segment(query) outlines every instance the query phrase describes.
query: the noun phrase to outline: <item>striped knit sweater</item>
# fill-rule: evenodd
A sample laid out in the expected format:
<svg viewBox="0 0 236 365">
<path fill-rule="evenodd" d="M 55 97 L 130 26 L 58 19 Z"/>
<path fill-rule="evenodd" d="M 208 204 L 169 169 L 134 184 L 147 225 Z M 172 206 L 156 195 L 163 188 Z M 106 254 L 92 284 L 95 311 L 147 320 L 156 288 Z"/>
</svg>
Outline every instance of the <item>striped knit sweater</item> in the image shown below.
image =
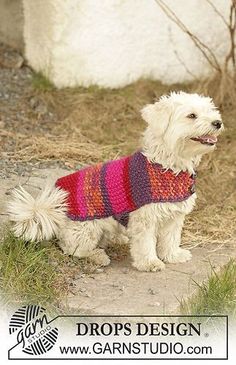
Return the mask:
<svg viewBox="0 0 236 365">
<path fill-rule="evenodd" d="M 126 227 L 129 213 L 147 204 L 158 202 L 179 202 L 187 199 L 194 193 L 195 177 L 187 172 L 181 172 L 177 175 L 171 170 L 166 170 L 159 164 L 149 162 L 145 156 L 139 151 L 134 154 L 114 161 L 110 161 L 104 164 L 98 164 L 94 166 L 87 167 L 67 176 L 59 178 L 56 182 L 56 186 L 65 190 L 69 193 L 67 200 L 68 206 L 67 216 L 73 220 L 84 221 L 109 217 L 113 217 Z"/>
</svg>

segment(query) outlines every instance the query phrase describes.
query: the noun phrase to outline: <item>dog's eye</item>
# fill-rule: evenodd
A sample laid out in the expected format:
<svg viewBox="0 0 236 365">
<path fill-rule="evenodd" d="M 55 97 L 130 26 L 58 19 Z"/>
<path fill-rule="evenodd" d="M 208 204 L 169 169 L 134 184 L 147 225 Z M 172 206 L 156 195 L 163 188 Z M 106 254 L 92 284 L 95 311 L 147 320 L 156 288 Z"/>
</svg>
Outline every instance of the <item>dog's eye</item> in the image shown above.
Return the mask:
<svg viewBox="0 0 236 365">
<path fill-rule="evenodd" d="M 192 113 L 186 116 L 191 119 L 196 119 L 197 117 L 198 116 L 194 113 Z"/>
</svg>

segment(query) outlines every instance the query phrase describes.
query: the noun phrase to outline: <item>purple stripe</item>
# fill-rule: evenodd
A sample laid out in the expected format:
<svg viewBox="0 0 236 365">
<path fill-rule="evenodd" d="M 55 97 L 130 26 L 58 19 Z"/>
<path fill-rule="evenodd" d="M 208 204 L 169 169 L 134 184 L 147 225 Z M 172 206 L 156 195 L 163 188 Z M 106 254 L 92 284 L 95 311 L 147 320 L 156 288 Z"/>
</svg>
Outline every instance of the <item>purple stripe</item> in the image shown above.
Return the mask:
<svg viewBox="0 0 236 365">
<path fill-rule="evenodd" d="M 140 207 L 148 203 L 152 200 L 151 188 L 147 169 L 147 165 L 148 162 L 145 156 L 141 152 L 137 152 L 131 157 L 129 167 L 129 173 L 131 188 L 132 198 L 136 206 Z"/>
<path fill-rule="evenodd" d="M 73 188 L 76 189 L 75 194 L 73 190 L 73 192 L 75 195 L 75 201 L 77 206 L 77 210 L 82 217 L 86 217 L 88 213 L 87 214 L 88 209 L 87 205 L 85 192 L 84 190 L 86 175 L 88 169 L 86 168 L 82 170 L 81 171 L 77 176 L 77 180 L 76 187 Z"/>
<path fill-rule="evenodd" d="M 106 185 L 106 177 L 107 165 L 110 163 L 108 162 L 103 165 L 100 172 L 100 183 L 102 196 L 105 212 L 104 211 L 104 216 L 108 216 L 113 215 L 112 206 L 110 201 L 109 196 Z"/>
<path fill-rule="evenodd" d="M 129 226 L 128 225 L 129 219 L 129 213 L 127 212 L 122 214 L 116 215 L 114 215 L 113 218 L 119 222 L 119 223 L 125 227 Z"/>
</svg>

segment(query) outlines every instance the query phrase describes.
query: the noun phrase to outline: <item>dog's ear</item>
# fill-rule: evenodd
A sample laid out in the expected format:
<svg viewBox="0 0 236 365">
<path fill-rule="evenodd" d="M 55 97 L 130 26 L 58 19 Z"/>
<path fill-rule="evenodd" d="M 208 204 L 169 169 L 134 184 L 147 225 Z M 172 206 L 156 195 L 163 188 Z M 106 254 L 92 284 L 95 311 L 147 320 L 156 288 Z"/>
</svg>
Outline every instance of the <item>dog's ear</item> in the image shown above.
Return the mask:
<svg viewBox="0 0 236 365">
<path fill-rule="evenodd" d="M 155 129 L 156 134 L 161 135 L 165 132 L 168 126 L 171 116 L 173 110 L 173 106 L 168 97 L 162 97 L 160 100 L 153 104 L 149 104 L 144 107 L 141 111 L 142 118 L 151 126 Z"/>
</svg>

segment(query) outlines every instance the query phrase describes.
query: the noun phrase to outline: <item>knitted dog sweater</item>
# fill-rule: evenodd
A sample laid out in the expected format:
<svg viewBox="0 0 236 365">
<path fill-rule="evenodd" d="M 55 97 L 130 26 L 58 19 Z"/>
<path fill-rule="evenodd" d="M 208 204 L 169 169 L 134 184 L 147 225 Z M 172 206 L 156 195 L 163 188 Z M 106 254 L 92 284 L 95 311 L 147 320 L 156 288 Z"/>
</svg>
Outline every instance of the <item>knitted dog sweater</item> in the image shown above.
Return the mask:
<svg viewBox="0 0 236 365">
<path fill-rule="evenodd" d="M 158 202 L 178 202 L 183 201 L 190 197 L 194 192 L 195 176 L 191 175 L 187 172 L 181 172 L 177 175 L 171 170 L 164 169 L 159 163 L 150 163 L 141 152 L 137 152 L 132 155 L 113 161 L 84 168 L 67 176 L 59 178 L 56 182 L 56 186 L 65 190 L 69 193 L 67 200 L 68 206 L 67 216 L 73 220 L 83 221 L 103 218 L 111 216 L 127 227 L 129 213 L 147 204 Z"/>
</svg>

